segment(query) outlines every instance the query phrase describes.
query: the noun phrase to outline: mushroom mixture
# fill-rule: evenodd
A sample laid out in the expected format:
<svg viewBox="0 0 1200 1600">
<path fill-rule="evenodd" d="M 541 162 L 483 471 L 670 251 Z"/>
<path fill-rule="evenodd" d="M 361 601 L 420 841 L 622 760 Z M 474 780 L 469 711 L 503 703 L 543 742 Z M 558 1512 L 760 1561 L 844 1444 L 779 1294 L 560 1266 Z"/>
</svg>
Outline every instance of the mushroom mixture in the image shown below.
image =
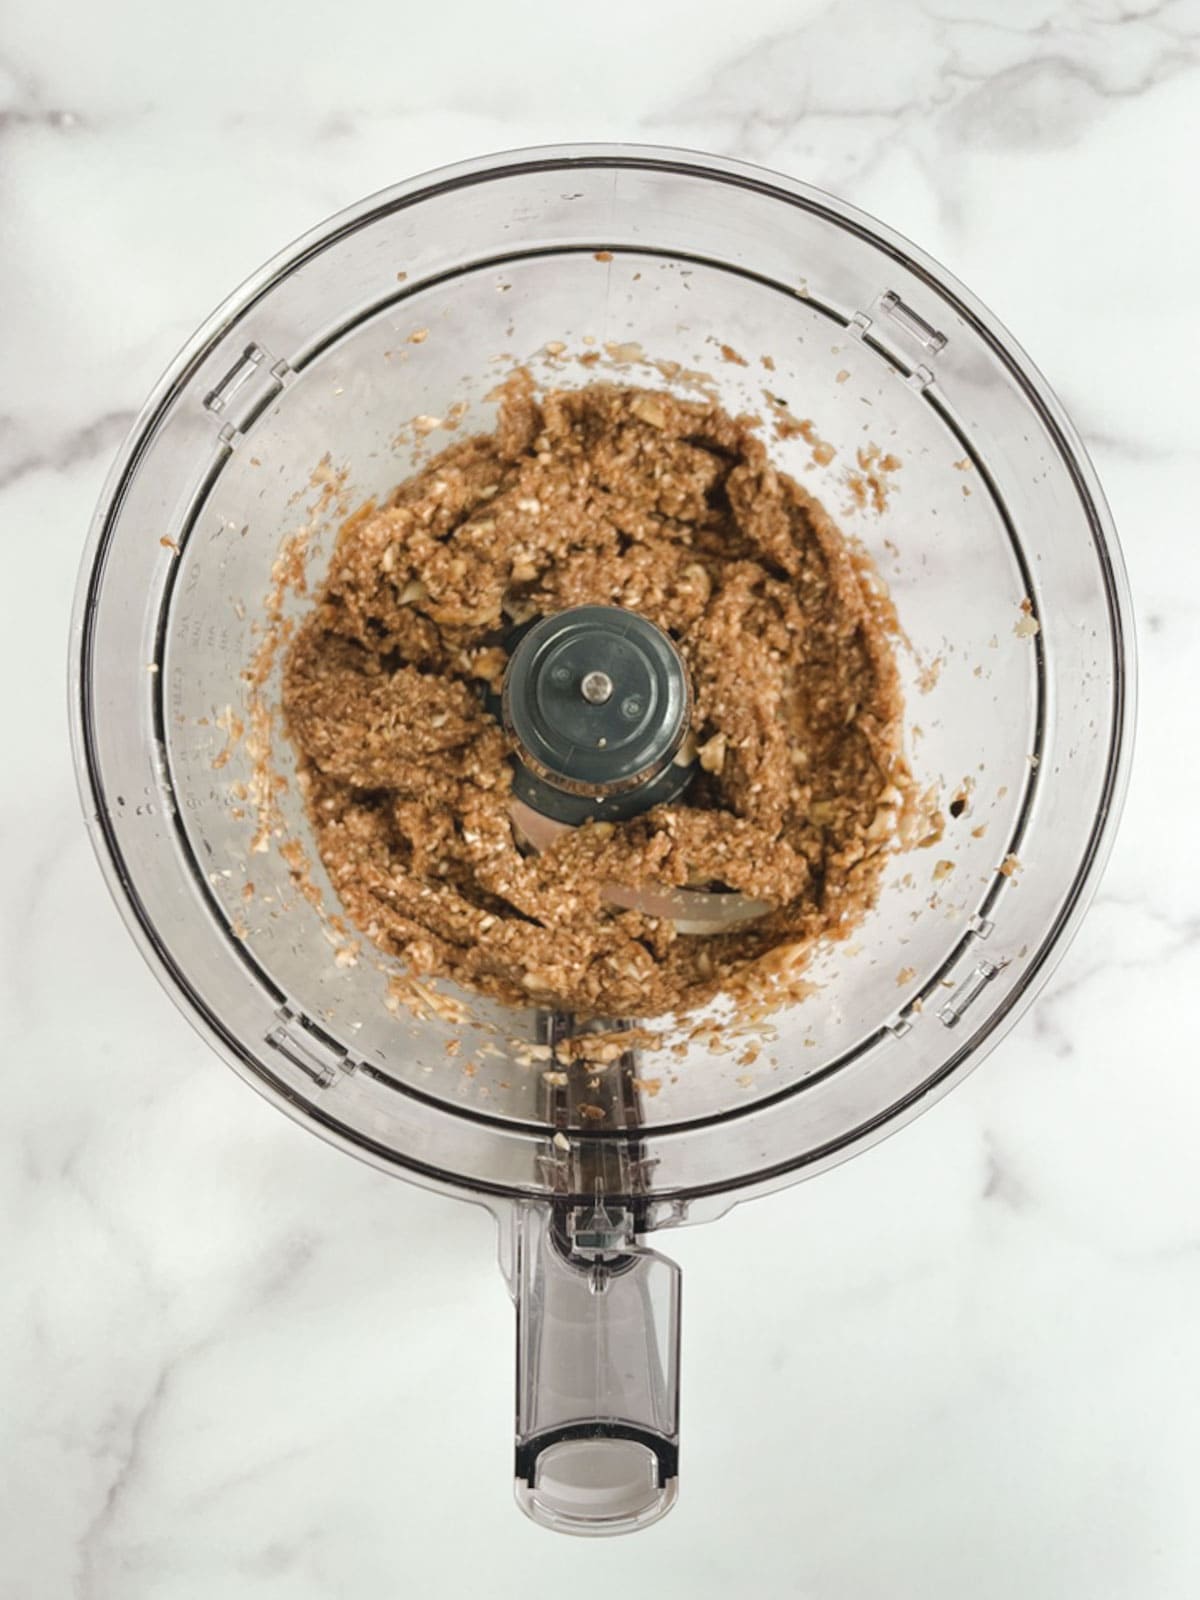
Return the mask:
<svg viewBox="0 0 1200 1600">
<path fill-rule="evenodd" d="M 319 854 L 352 922 L 416 976 L 443 976 L 505 1002 L 615 1018 L 687 1013 L 719 993 L 774 986 L 782 994 L 819 939 L 846 936 L 871 904 L 912 790 L 902 748 L 902 703 L 894 657 L 895 619 L 874 571 L 812 495 L 771 463 L 756 420 L 652 389 L 600 384 L 537 395 L 526 372 L 505 384 L 495 432 L 451 444 L 379 506 L 366 506 L 343 526 L 325 585 L 292 642 L 285 666 L 284 705 Z M 507 665 L 506 639 L 519 623 L 584 603 L 625 606 L 670 632 L 691 675 L 697 776 L 680 800 L 622 822 L 589 822 L 531 853 L 510 819 L 510 740 L 491 711 Z M 704 937 L 605 898 L 605 886 L 728 888 L 770 903 L 762 917 Z"/>
</svg>

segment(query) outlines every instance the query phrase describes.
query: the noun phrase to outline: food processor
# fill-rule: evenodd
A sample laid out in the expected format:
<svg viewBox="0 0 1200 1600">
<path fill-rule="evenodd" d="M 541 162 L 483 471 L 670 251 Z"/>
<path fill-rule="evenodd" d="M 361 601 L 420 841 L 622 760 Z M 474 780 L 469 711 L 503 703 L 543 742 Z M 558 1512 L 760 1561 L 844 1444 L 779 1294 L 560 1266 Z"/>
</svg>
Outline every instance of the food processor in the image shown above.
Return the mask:
<svg viewBox="0 0 1200 1600">
<path fill-rule="evenodd" d="M 490 1208 L 517 1317 L 515 1494 L 528 1516 L 560 1532 L 607 1535 L 645 1527 L 671 1507 L 678 1487 L 680 1270 L 656 1247 L 662 1235 L 845 1160 L 928 1107 L 983 1057 L 1028 1006 L 1077 929 L 1112 841 L 1129 762 L 1134 707 L 1130 600 L 1110 517 L 1082 445 L 1047 384 L 1003 328 L 950 275 L 895 233 L 833 197 L 784 177 L 719 157 L 627 145 L 533 149 L 469 162 L 398 185 L 333 217 L 261 269 L 195 334 L 146 403 L 110 475 L 93 525 L 73 622 L 72 691 L 76 766 L 95 848 L 126 923 L 159 978 L 215 1051 L 292 1118 L 387 1172 Z M 909 761 L 927 803 L 925 831 L 889 860 L 876 904 L 850 936 L 819 946 L 786 1004 L 734 1012 L 718 1003 L 684 1030 L 499 1005 L 391 963 L 342 916 L 315 849 L 279 704 L 281 664 L 346 517 L 390 491 L 448 442 L 495 426 L 497 385 L 521 366 L 544 388 L 612 381 L 715 397 L 730 414 L 756 414 L 773 460 L 819 498 L 887 585 L 899 622 Z M 661 640 L 638 642 L 665 708 L 605 793 L 676 781 L 687 689 Z M 562 729 L 540 724 L 528 684 L 546 666 L 535 638 L 506 690 L 535 815 Z M 608 706 L 613 675 L 592 662 L 587 706 Z M 571 784 L 550 784 L 566 798 L 553 826 L 572 826 Z"/>
</svg>

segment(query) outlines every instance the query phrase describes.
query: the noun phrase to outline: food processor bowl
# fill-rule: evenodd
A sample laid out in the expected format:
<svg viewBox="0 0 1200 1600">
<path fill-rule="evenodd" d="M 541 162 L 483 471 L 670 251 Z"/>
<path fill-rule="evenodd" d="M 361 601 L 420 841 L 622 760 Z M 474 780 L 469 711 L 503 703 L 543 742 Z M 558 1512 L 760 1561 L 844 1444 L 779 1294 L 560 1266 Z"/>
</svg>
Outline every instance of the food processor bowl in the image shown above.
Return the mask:
<svg viewBox="0 0 1200 1600">
<path fill-rule="evenodd" d="M 1076 929 L 1110 845 L 1130 759 L 1133 664 L 1129 596 L 1110 517 L 1083 447 L 1046 383 L 1006 332 L 952 277 L 899 236 L 836 199 L 788 178 L 713 156 L 650 148 L 586 146 L 520 151 L 448 168 L 390 189 L 332 218 L 260 270 L 193 337 L 149 399 L 111 473 L 93 527 L 74 620 L 72 693 L 78 774 L 96 849 L 126 923 L 164 984 L 213 1047 L 272 1102 L 329 1140 L 386 1170 L 492 1208 L 518 1313 L 517 1495 L 529 1515 L 565 1532 L 618 1533 L 654 1521 L 675 1499 L 679 1271 L 645 1240 L 841 1161 L 912 1117 L 979 1061 L 1028 1005 Z M 714 1005 L 703 1026 L 659 1041 L 632 1026 L 589 1047 L 596 1024 L 534 1007 L 519 1012 L 399 970 L 343 919 L 314 847 L 278 702 L 286 637 L 320 583 L 340 524 L 453 440 L 494 426 L 497 384 L 520 364 L 544 387 L 618 381 L 716 397 L 727 411 L 759 414 L 771 458 L 813 492 L 875 563 L 899 614 L 910 763 L 928 802 L 928 843 L 891 859 L 875 907 L 851 936 L 817 949 L 802 1000 L 746 1017 Z"/>
</svg>

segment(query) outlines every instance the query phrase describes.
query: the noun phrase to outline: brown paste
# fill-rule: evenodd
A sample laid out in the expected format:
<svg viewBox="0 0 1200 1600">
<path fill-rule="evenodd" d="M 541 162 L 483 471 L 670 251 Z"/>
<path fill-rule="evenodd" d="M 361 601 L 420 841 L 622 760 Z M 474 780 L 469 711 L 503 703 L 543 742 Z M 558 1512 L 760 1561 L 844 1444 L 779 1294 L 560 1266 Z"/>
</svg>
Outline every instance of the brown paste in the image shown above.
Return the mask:
<svg viewBox="0 0 1200 1600">
<path fill-rule="evenodd" d="M 448 977 L 500 1000 L 610 1016 L 656 1016 L 793 975 L 819 937 L 844 937 L 870 905 L 909 795 L 890 608 L 872 571 L 810 494 L 771 464 L 752 420 L 651 390 L 603 385 L 537 396 L 523 372 L 506 384 L 495 433 L 452 444 L 378 507 L 368 506 L 344 524 L 322 594 L 289 649 L 283 697 L 320 856 L 352 922 L 415 974 Z M 682 800 L 622 823 L 587 823 L 539 854 L 524 854 L 510 822 L 508 739 L 483 702 L 504 675 L 506 631 L 527 618 L 590 602 L 632 609 L 673 634 L 691 674 L 700 772 Z M 682 935 L 673 922 L 614 906 L 603 897 L 604 885 L 726 887 L 772 903 L 770 913 L 733 931 L 707 936 Z"/>
</svg>

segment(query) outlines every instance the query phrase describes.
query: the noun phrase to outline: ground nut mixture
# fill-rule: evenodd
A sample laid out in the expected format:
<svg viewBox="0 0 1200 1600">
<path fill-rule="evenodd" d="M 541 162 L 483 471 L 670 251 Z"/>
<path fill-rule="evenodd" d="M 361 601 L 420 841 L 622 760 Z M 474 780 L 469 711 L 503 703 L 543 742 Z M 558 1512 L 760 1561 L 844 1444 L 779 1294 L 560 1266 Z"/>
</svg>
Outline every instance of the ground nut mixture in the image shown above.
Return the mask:
<svg viewBox="0 0 1200 1600">
<path fill-rule="evenodd" d="M 506 384 L 495 433 L 451 445 L 379 508 L 366 507 L 343 527 L 325 587 L 288 653 L 283 694 L 319 852 L 351 919 L 379 946 L 420 975 L 444 975 L 501 1000 L 611 1016 L 651 1016 L 688 1009 L 759 974 L 793 973 L 818 937 L 845 935 L 871 903 L 909 793 L 891 615 L 871 572 L 810 493 L 772 466 L 751 420 L 652 390 L 604 385 L 537 396 L 523 372 Z M 586 603 L 626 606 L 671 632 L 691 673 L 699 773 L 681 801 L 618 824 L 584 824 L 539 854 L 524 853 L 509 819 L 509 741 L 484 701 L 504 676 L 506 632 L 531 617 Z M 616 907 L 602 896 L 605 884 L 727 887 L 772 903 L 767 916 L 720 935 L 682 935 L 673 922 Z"/>
</svg>

